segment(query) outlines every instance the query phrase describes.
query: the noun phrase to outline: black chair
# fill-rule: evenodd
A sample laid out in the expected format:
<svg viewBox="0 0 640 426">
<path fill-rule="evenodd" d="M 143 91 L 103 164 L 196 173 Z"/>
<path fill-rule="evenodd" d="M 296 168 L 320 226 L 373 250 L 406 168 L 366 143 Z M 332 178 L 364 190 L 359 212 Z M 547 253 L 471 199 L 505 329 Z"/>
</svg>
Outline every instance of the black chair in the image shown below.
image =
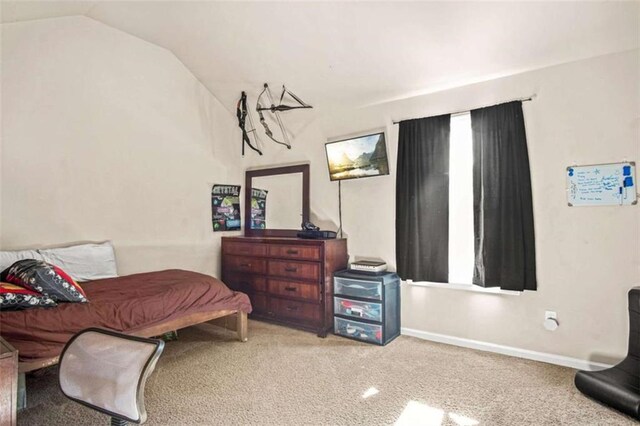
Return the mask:
<svg viewBox="0 0 640 426">
<path fill-rule="evenodd" d="M 630 329 L 629 336 L 628 353 L 626 358 L 614 367 L 605 370 L 592 372 L 580 371 L 576 374 L 575 385 L 582 393 L 637 419 L 640 419 L 640 287 L 634 287 L 628 292 Z"/>
</svg>

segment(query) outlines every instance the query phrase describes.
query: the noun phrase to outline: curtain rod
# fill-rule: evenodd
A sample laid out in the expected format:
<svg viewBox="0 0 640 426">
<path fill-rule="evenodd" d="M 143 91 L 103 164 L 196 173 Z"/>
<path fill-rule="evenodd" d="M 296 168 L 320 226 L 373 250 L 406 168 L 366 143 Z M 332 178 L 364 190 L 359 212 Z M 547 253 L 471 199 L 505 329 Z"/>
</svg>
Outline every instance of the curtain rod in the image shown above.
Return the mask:
<svg viewBox="0 0 640 426">
<path fill-rule="evenodd" d="M 508 101 L 500 102 L 489 106 L 493 106 L 516 101 L 525 102 L 531 101 L 538 95 L 534 94 L 528 97 L 523 98 L 519 98 Z M 470 111 L 476 109 L 483 108 L 485 107 L 480 107 L 476 108 L 471 108 L 464 110 L 448 113 L 448 114 L 453 116 L 456 115 L 466 113 Z M 403 121 L 407 121 L 412 119 L 402 119 L 404 120 L 395 121 L 394 119 L 393 123 L 394 125 L 398 124 Z M 440 115 L 446 115 L 444 114 L 436 114 L 431 116 L 423 117 L 418 118 L 427 118 Z"/>
</svg>

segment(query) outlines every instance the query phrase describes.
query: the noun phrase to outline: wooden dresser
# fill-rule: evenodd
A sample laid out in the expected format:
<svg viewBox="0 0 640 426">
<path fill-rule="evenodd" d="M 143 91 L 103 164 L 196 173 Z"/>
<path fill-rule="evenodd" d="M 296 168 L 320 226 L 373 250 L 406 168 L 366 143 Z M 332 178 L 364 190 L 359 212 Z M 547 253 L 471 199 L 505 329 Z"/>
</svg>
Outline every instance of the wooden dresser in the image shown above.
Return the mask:
<svg viewBox="0 0 640 426">
<path fill-rule="evenodd" d="M 332 281 L 334 272 L 346 268 L 348 260 L 346 239 L 316 240 L 294 238 L 244 237 L 222 237 L 222 279 L 231 289 L 249 294 L 253 307 L 251 318 L 267 320 L 315 332 L 323 338 L 332 327 L 333 316 L 332 309 Z"/>
</svg>

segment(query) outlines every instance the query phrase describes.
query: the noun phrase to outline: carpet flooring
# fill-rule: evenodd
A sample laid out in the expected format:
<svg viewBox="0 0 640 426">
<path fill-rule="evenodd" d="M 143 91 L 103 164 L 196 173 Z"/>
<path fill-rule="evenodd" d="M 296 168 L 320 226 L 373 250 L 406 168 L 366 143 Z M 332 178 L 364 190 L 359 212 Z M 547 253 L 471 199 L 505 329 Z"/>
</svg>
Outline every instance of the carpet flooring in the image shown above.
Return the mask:
<svg viewBox="0 0 640 426">
<path fill-rule="evenodd" d="M 582 396 L 573 386 L 574 370 L 567 368 L 478 351 L 401 336 L 386 347 L 369 345 L 331 335 L 322 340 L 313 334 L 250 320 L 248 343 L 237 342 L 233 333 L 212 325 L 204 324 L 179 331 L 179 341 L 168 343 L 155 371 L 146 385 L 147 425 L 368 425 L 391 424 L 418 425 L 633 425 L 634 420 Z M 28 408 L 18 414 L 18 425 L 106 425 L 109 421 L 107 417 L 66 399 L 57 388 L 57 372 L 55 366 L 36 376 L 27 377 Z"/>
</svg>

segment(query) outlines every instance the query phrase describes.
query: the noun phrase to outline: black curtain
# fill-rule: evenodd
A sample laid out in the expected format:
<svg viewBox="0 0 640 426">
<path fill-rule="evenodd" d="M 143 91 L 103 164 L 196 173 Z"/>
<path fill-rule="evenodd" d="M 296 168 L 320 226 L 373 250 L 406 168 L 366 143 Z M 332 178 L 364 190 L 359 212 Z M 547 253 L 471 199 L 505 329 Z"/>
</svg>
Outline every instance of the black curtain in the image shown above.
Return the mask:
<svg viewBox="0 0 640 426">
<path fill-rule="evenodd" d="M 448 282 L 448 242 L 449 152 L 450 114 L 433 117 L 403 121 L 399 125 L 399 136 L 396 185 L 396 258 L 398 274 L 404 279 L 419 281 Z"/>
<path fill-rule="evenodd" d="M 473 138 L 473 154 L 475 252 L 476 256 L 473 283 L 485 287 L 500 287 L 507 290 L 536 290 L 536 275 L 534 229 L 530 172 L 524 121 L 521 102 L 517 101 L 471 111 Z"/>
</svg>

